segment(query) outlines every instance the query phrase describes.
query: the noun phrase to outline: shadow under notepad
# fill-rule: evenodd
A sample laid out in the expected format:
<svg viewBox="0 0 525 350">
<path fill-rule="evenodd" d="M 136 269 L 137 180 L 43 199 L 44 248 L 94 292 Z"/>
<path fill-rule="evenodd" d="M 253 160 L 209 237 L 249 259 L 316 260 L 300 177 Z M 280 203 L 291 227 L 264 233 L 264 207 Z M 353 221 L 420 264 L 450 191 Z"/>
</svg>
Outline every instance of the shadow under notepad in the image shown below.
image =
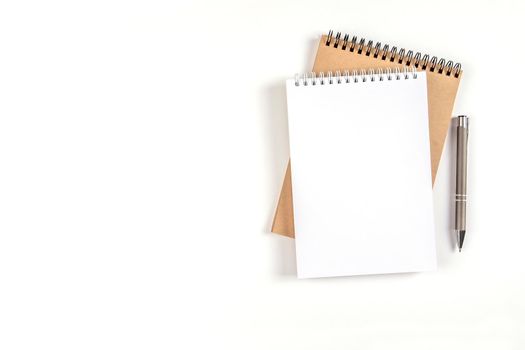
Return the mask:
<svg viewBox="0 0 525 350">
<path fill-rule="evenodd" d="M 285 82 L 283 78 L 283 81 L 275 83 L 264 90 L 264 105 L 267 106 L 263 115 L 264 118 L 265 146 L 268 151 L 267 163 L 269 170 L 269 188 L 272 188 L 271 194 L 274 199 L 273 204 L 268 210 L 267 219 L 264 227 L 263 232 L 270 233 L 273 219 L 285 173 L 289 158 L 289 149 Z M 296 276 L 295 240 L 272 233 L 273 238 L 272 245 L 273 254 L 272 259 L 274 263 L 276 274 L 283 276 Z"/>
</svg>

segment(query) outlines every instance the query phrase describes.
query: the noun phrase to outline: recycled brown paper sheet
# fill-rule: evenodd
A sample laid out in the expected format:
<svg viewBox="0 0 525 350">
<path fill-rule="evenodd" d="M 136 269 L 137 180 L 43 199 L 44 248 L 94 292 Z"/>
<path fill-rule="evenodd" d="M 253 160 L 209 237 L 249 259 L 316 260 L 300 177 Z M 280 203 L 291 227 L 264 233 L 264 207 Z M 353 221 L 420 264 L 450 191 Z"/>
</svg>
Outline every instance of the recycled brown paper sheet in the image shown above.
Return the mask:
<svg viewBox="0 0 525 350">
<path fill-rule="evenodd" d="M 349 70 L 398 68 L 402 70 L 406 67 L 414 67 L 418 70 L 423 70 L 424 59 L 414 56 L 408 61 L 409 54 L 400 57 L 399 52 L 394 55 L 394 61 L 390 61 L 391 55 L 387 54 L 383 61 L 383 49 L 377 49 L 372 45 L 360 45 L 358 41 L 354 46 L 351 42 L 345 43 L 337 37 L 323 35 L 320 41 L 313 69 L 315 73 L 325 72 L 332 72 Z M 426 63 L 428 97 L 430 145 L 431 150 L 432 184 L 434 183 L 451 118 L 455 99 L 462 73 L 451 66 L 446 67 L 444 63 L 434 62 Z M 295 233 L 294 228 L 293 203 L 291 175 L 291 162 L 289 162 L 286 171 L 272 227 L 272 232 L 294 238 Z M 415 62 L 419 62 L 417 68 Z"/>
</svg>

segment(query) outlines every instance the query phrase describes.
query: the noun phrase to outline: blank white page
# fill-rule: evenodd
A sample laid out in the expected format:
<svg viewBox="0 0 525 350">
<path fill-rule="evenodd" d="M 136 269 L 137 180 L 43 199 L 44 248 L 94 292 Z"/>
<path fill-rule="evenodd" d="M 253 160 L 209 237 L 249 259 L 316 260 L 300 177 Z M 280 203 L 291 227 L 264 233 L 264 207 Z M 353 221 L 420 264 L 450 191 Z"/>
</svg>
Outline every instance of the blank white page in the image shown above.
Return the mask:
<svg viewBox="0 0 525 350">
<path fill-rule="evenodd" d="M 334 76 L 332 84 L 327 77 L 323 86 L 317 78 L 315 86 L 311 78 L 295 80 L 287 80 L 287 93 L 294 206 L 298 278 L 305 278 L 422 271 L 436 269 L 435 236 L 434 232 L 426 76 L 424 72 L 402 72 L 389 74 L 376 75 L 357 76 L 348 80 L 342 77 L 339 84 Z"/>
</svg>

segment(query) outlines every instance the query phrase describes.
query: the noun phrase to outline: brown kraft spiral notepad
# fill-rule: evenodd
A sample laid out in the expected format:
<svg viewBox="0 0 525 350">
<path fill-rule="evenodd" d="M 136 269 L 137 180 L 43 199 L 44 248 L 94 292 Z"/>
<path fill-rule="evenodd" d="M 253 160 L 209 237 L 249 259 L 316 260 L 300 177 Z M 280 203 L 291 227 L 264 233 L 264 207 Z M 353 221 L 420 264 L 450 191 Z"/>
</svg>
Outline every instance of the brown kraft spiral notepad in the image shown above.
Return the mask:
<svg viewBox="0 0 525 350">
<path fill-rule="evenodd" d="M 401 49 L 362 38 L 351 37 L 347 34 L 343 36 L 340 32 L 335 35 L 331 30 L 328 35 L 323 35 L 320 41 L 313 69 L 315 73 L 334 71 L 344 72 L 345 70 L 376 69 L 414 67 L 418 70 L 427 72 L 427 84 L 428 94 L 432 181 L 434 183 L 450 122 L 455 99 L 462 73 L 461 64 L 448 61 L 410 50 Z M 295 236 L 294 227 L 293 202 L 291 176 L 291 162 L 289 162 L 286 171 L 272 227 L 272 232 L 291 237 Z"/>
</svg>

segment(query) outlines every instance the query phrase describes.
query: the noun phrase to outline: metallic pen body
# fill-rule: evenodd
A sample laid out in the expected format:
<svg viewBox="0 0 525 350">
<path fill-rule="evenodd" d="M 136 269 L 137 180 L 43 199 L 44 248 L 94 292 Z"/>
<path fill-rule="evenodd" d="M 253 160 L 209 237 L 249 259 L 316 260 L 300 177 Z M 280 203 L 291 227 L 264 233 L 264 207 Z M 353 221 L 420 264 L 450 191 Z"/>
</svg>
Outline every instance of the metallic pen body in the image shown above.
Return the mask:
<svg viewBox="0 0 525 350">
<path fill-rule="evenodd" d="M 461 251 L 466 231 L 466 217 L 467 195 L 467 149 L 468 145 L 469 121 L 467 116 L 458 116 L 457 131 L 456 175 L 455 213 L 455 229 L 459 251 Z"/>
</svg>

